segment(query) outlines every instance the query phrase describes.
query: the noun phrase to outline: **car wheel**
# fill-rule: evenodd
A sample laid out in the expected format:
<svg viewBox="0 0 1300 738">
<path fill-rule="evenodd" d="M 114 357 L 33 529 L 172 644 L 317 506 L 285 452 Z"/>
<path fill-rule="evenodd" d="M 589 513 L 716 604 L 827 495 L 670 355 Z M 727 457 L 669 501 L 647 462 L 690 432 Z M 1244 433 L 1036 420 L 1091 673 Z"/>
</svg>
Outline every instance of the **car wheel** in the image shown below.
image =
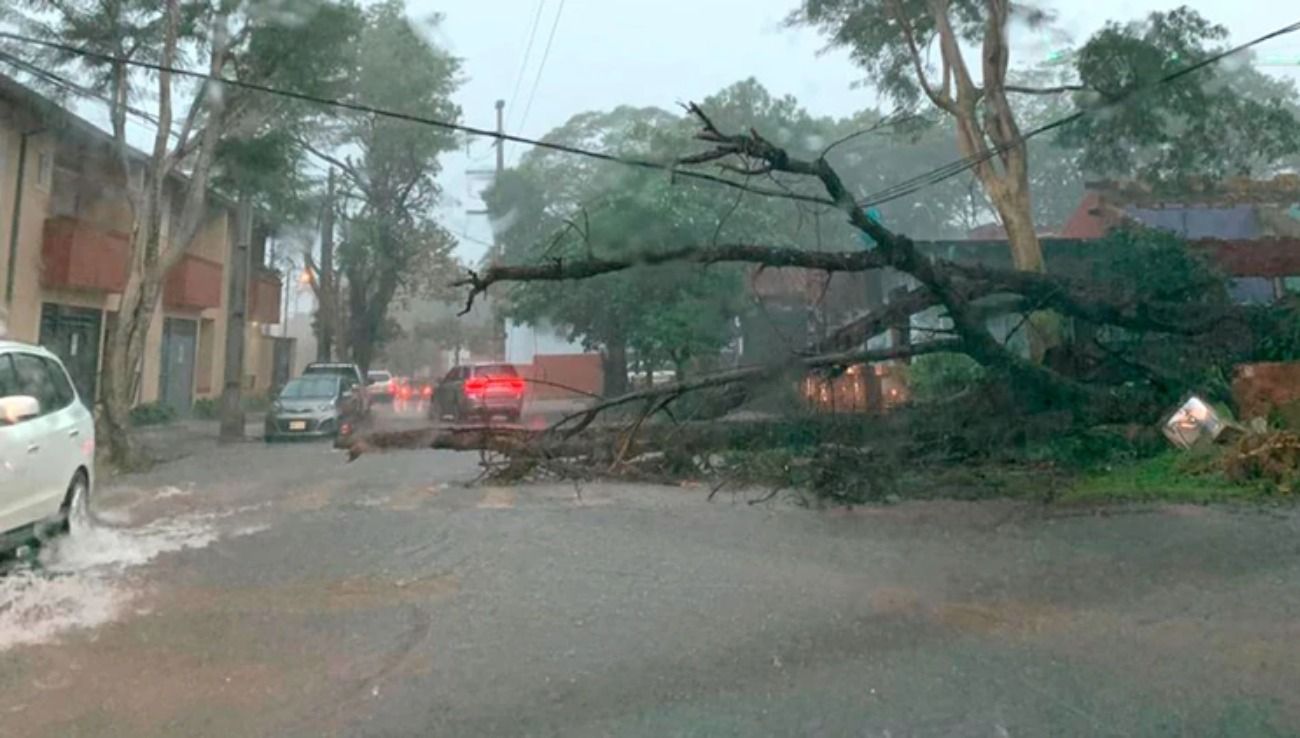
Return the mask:
<svg viewBox="0 0 1300 738">
<path fill-rule="evenodd" d="M 66 533 L 71 530 L 73 518 L 83 522 L 89 518 L 90 490 L 88 477 L 85 471 L 78 470 L 70 483 L 60 510 L 60 517 L 59 528 L 60 532 Z"/>
</svg>

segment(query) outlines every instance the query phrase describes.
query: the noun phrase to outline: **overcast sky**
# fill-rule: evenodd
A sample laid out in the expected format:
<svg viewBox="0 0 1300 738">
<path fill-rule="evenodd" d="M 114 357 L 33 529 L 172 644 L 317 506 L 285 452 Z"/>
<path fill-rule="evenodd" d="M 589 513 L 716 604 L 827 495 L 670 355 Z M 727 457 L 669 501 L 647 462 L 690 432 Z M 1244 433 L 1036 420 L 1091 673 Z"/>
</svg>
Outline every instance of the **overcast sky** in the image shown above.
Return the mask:
<svg viewBox="0 0 1300 738">
<path fill-rule="evenodd" d="M 781 22 L 798 0 L 544 0 L 541 17 L 517 96 L 513 96 L 539 0 L 407 0 L 411 17 L 420 23 L 440 11 L 445 19 L 431 37 L 463 59 L 466 81 L 457 95 L 467 123 L 484 127 L 495 126 L 494 100 L 506 99 L 507 130 L 536 138 L 580 112 L 626 104 L 671 107 L 680 101 L 701 98 L 745 77 L 754 76 L 775 94 L 793 94 L 814 114 L 845 115 L 874 103 L 872 92 L 851 87 L 861 74 L 841 51 L 820 54 L 825 41 L 811 30 L 783 28 Z M 1132 20 L 1154 10 L 1169 10 L 1179 3 L 1138 0 L 1056 0 L 1059 33 L 1018 34 L 1013 45 L 1012 63 L 1032 63 L 1058 48 L 1081 42 L 1108 20 Z M 487 141 L 472 143 L 469 156 L 447 156 L 443 181 L 449 201 L 445 224 L 454 232 L 487 242 L 492 232 L 482 217 L 464 215 L 464 208 L 478 206 L 471 196 L 478 185 L 465 177 L 465 169 L 491 167 L 494 161 Z M 1189 4 L 1211 20 L 1228 26 L 1234 42 L 1244 41 L 1296 20 L 1272 0 L 1190 0 Z M 1286 54 L 1300 59 L 1300 33 L 1260 46 L 1261 56 Z M 522 118 L 556 14 L 564 6 L 526 121 Z M 462 238 L 462 257 L 475 260 L 483 253 L 483 246 Z M 1300 79 L 1300 67 L 1266 69 Z M 508 160 L 516 159 L 523 147 L 510 146 Z"/>
</svg>

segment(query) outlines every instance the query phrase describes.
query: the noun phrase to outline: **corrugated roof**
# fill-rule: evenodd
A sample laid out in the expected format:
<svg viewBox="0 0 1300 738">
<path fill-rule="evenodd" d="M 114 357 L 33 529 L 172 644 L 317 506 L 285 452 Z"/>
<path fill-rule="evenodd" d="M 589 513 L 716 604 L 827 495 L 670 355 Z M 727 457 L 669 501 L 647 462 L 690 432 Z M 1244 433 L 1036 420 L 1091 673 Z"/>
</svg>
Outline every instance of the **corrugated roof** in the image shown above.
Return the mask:
<svg viewBox="0 0 1300 738">
<path fill-rule="evenodd" d="M 1168 231 L 1186 239 L 1253 239 L 1263 235 L 1259 219 L 1254 205 L 1240 205 L 1225 207 L 1215 207 L 1194 205 L 1190 206 L 1172 204 L 1156 208 L 1130 207 L 1125 209 L 1128 216 L 1146 226 Z"/>
</svg>

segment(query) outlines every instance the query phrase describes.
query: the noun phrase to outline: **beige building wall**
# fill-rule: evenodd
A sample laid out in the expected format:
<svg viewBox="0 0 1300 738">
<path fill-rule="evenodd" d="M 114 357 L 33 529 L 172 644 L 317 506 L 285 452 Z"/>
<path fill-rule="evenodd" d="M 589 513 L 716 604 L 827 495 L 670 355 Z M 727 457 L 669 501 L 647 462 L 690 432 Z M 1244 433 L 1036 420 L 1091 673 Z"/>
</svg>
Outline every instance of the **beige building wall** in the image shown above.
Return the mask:
<svg viewBox="0 0 1300 738">
<path fill-rule="evenodd" d="M 113 162 L 104 160 L 103 140 L 80 125 L 47 130 L 28 136 L 12 300 L 6 305 L 8 336 L 18 340 L 39 343 L 42 304 L 49 302 L 101 311 L 100 359 L 110 315 L 116 310 L 121 296 L 101 291 L 52 288 L 41 285 L 45 220 L 57 216 L 71 216 L 105 230 L 129 233 L 133 225 L 130 204 L 113 181 L 121 176 Z M 223 264 L 218 306 L 201 310 L 176 309 L 160 303 L 148 328 L 138 402 L 157 402 L 160 397 L 163 323 L 167 317 L 196 321 L 198 331 L 192 392 L 195 399 L 218 397 L 222 391 L 230 270 L 224 267 L 232 250 L 234 207 L 217 201 L 187 253 Z M 22 107 L 22 97 L 11 98 L 0 89 L 0 299 L 8 276 L 10 233 L 16 189 L 16 172 L 22 132 L 48 126 Z M 261 394 L 270 389 L 274 357 L 273 340 L 264 335 L 261 327 L 250 323 L 246 328 L 245 353 L 245 388 Z M 172 225 L 165 219 L 164 240 L 168 239 Z"/>
<path fill-rule="evenodd" d="M 40 298 L 40 244 L 51 192 L 53 176 L 54 138 L 49 132 L 28 137 L 16 256 L 13 263 L 13 299 L 7 303 L 10 336 L 19 340 L 35 342 L 39 335 Z M 14 197 L 21 131 L 8 130 L 10 145 L 5 167 L 5 215 L 0 232 L 0 259 L 6 266 L 5 281 L 0 281 L 0 290 L 7 284 Z M 32 243 L 37 245 L 36 249 L 29 248 Z"/>
</svg>

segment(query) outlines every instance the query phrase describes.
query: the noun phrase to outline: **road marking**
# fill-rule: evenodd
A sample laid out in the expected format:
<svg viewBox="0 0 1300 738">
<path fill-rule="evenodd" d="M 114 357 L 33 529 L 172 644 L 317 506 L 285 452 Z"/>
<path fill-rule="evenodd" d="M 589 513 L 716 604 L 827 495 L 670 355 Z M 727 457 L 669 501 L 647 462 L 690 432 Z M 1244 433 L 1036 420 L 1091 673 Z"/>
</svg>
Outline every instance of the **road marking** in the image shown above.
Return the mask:
<svg viewBox="0 0 1300 738">
<path fill-rule="evenodd" d="M 516 498 L 516 494 L 513 489 L 493 487 L 487 488 L 483 497 L 476 507 L 482 509 L 510 509 L 515 506 Z"/>
</svg>

